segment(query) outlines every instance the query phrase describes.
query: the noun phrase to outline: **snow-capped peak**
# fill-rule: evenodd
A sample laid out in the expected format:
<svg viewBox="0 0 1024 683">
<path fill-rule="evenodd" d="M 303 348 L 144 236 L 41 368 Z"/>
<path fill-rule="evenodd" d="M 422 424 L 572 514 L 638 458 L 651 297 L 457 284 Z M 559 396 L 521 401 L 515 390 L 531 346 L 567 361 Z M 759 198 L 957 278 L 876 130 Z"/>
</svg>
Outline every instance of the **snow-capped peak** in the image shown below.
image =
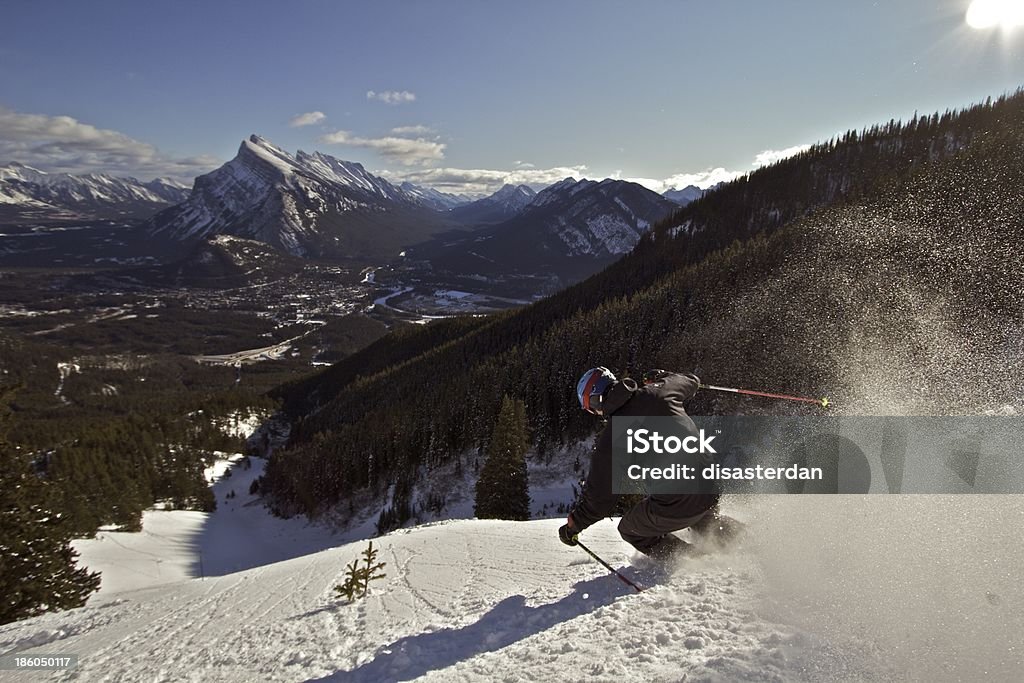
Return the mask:
<svg viewBox="0 0 1024 683">
<path fill-rule="evenodd" d="M 263 163 L 277 171 L 285 177 L 292 175 L 296 169 L 297 163 L 293 157 L 283 150 L 273 145 L 263 138 L 257 135 L 253 135 L 243 141 L 240 147 L 238 159 L 249 160 L 253 158 Z"/>
<path fill-rule="evenodd" d="M 509 219 L 518 214 L 529 205 L 536 195 L 533 189 L 525 185 L 514 186 L 510 184 L 505 184 L 496 192 L 486 197 L 468 203 L 453 210 L 453 214 L 457 219 L 471 223 L 494 223 Z"/>
<path fill-rule="evenodd" d="M 236 157 L 216 170 L 198 178 L 189 201 L 154 218 L 149 230 L 176 240 L 193 240 L 226 233 L 267 243 L 294 255 L 343 255 L 396 252 L 398 247 L 421 241 L 438 227 L 422 212 L 421 204 L 386 180 L 370 173 L 361 164 L 342 160 L 320 152 L 291 154 L 258 135 L 252 135 L 241 143 Z M 378 229 L 383 213 L 395 230 L 382 235 Z M 373 234 L 356 236 L 357 227 Z"/>
<path fill-rule="evenodd" d="M 704 195 L 706 191 L 694 185 L 690 185 L 680 189 L 671 189 L 664 192 L 663 196 L 679 205 L 684 206 Z"/>
<path fill-rule="evenodd" d="M 17 161 L 13 161 L 4 166 L 0 166 L 0 179 L 13 177 L 24 178 L 47 175 L 45 172 Z"/>
<path fill-rule="evenodd" d="M 532 201 L 537 193 L 528 186 L 524 185 L 514 186 L 510 184 L 505 184 L 504 186 L 488 198 L 489 201 L 496 202 L 508 207 L 513 208 L 517 211 L 522 209 Z"/>
</svg>

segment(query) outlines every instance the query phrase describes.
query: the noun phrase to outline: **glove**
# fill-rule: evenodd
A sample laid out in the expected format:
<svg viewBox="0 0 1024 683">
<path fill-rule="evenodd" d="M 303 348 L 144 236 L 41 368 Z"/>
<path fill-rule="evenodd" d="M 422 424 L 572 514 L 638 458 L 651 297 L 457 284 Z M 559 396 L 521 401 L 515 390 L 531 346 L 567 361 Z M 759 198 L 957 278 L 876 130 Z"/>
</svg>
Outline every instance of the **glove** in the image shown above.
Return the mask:
<svg viewBox="0 0 1024 683">
<path fill-rule="evenodd" d="M 574 526 L 571 514 L 567 519 L 567 523 L 559 528 L 558 533 L 560 541 L 567 546 L 574 546 L 578 545 L 577 536 L 579 534 L 579 530 Z"/>
<path fill-rule="evenodd" d="M 651 369 L 644 372 L 642 376 L 642 383 L 645 385 L 655 384 L 665 377 L 670 372 L 660 369 Z"/>
</svg>

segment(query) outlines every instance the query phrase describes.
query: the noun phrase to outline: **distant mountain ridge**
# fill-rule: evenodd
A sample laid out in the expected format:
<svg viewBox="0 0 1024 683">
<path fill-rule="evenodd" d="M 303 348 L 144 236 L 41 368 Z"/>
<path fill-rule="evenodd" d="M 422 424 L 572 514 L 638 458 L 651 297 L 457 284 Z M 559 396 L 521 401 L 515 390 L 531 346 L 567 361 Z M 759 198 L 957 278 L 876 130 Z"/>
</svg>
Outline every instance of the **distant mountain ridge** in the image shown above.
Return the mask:
<svg viewBox="0 0 1024 683">
<path fill-rule="evenodd" d="M 620 256 L 630 251 L 651 225 L 671 213 L 676 207 L 647 188 L 632 182 L 610 179 L 598 181 L 568 178 L 541 191 L 520 215 L 523 227 L 533 224 L 542 224 L 548 234 L 556 235 L 565 256 Z"/>
<path fill-rule="evenodd" d="M 160 178 L 145 183 L 136 179 L 94 173 L 79 175 L 63 173 L 48 173 L 17 162 L 13 162 L 0 167 L 0 204 L 11 210 L 25 210 L 46 213 L 108 218 L 126 216 L 149 216 L 170 205 L 186 200 L 190 191 L 188 187 L 170 179 Z"/>
<path fill-rule="evenodd" d="M 478 263 L 491 261 L 499 271 L 510 265 L 515 271 L 531 262 L 550 265 L 566 259 L 606 259 L 627 253 L 651 223 L 668 215 L 675 208 L 705 194 L 695 186 L 666 192 L 664 197 L 624 181 L 564 180 L 538 192 L 526 185 L 505 185 L 491 195 L 476 199 L 406 182 L 397 185 L 367 171 L 362 165 L 318 152 L 289 152 L 254 134 L 241 142 L 237 155 L 217 169 L 195 179 L 193 190 L 166 178 L 147 182 L 101 174 L 49 174 L 15 162 L 0 168 L 0 221 L 10 216 L 30 216 L 35 219 L 128 218 L 146 220 L 142 227 L 143 240 L 155 238 L 160 260 L 187 254 L 194 245 L 222 234 L 262 242 L 293 256 L 309 258 L 393 258 L 400 252 L 443 235 L 447 245 L 463 241 L 457 229 L 473 228 L 475 245 L 464 253 Z M 521 223 L 509 223 L 528 215 Z"/>
<path fill-rule="evenodd" d="M 402 247 L 428 239 L 431 235 L 452 227 L 442 214 L 424 205 L 421 199 L 366 171 L 362 165 L 317 152 L 310 154 L 300 151 L 293 155 L 255 134 L 241 143 L 237 156 L 213 172 L 197 178 L 190 199 L 153 217 L 146 228 L 155 236 L 179 242 L 194 242 L 217 235 L 231 235 L 264 242 L 295 256 L 337 258 L 377 258 L 395 256 Z"/>
<path fill-rule="evenodd" d="M 674 189 L 668 190 L 662 193 L 663 196 L 681 206 L 684 206 L 701 197 L 706 191 L 694 185 L 690 185 L 680 189 Z"/>
<path fill-rule="evenodd" d="M 461 194 L 450 194 L 431 188 L 416 185 L 407 181 L 402 183 L 399 187 L 407 196 L 429 208 L 439 211 L 448 211 L 475 201 L 471 197 Z"/>
<path fill-rule="evenodd" d="M 413 251 L 414 257 L 428 259 L 435 267 L 454 272 L 499 273 L 518 272 L 527 273 L 552 272 L 572 281 L 592 273 L 631 250 L 651 225 L 671 214 L 679 206 L 643 186 L 626 181 L 609 179 L 598 181 L 567 178 L 534 195 L 512 218 L 457 239 L 440 240 Z M 505 196 L 512 194 L 505 186 Z"/>
<path fill-rule="evenodd" d="M 497 223 L 512 218 L 521 212 L 533 201 L 537 194 L 533 189 L 526 185 L 514 186 L 507 184 L 491 195 L 452 209 L 452 217 L 465 224 L 474 224 Z"/>
</svg>

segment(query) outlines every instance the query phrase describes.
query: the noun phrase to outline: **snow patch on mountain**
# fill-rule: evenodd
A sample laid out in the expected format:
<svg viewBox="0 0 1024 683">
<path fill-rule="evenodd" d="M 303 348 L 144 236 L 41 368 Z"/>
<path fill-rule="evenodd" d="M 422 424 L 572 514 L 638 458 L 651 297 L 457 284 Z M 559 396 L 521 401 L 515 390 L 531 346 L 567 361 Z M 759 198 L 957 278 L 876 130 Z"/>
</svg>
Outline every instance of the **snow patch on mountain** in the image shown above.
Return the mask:
<svg viewBox="0 0 1024 683">
<path fill-rule="evenodd" d="M 547 188 L 537 195 L 524 214 L 530 217 L 539 216 L 544 211 L 557 211 L 557 219 L 551 227 L 567 249 L 567 255 L 572 257 L 590 255 L 608 256 L 628 253 L 651 224 L 651 219 L 663 217 L 671 211 L 671 205 L 654 193 L 637 185 L 609 178 L 599 182 L 568 178 Z"/>
<path fill-rule="evenodd" d="M 607 253 L 616 255 L 628 253 L 635 245 L 640 235 L 647 226 L 647 222 L 642 222 L 642 227 L 635 221 L 631 223 L 618 217 L 606 214 L 586 219 L 585 224 L 587 228 L 588 234 L 584 240 L 586 247 L 582 252 L 570 252 L 571 256 L 580 253 L 591 253 L 596 242 Z M 565 232 L 561 236 L 565 241 Z"/>
<path fill-rule="evenodd" d="M 316 176 L 339 184 L 344 185 L 393 201 L 408 201 L 407 195 L 388 181 L 368 173 L 361 164 L 342 160 L 319 152 L 308 154 L 300 150 L 297 154 L 295 160 L 300 167 L 313 171 Z"/>
</svg>

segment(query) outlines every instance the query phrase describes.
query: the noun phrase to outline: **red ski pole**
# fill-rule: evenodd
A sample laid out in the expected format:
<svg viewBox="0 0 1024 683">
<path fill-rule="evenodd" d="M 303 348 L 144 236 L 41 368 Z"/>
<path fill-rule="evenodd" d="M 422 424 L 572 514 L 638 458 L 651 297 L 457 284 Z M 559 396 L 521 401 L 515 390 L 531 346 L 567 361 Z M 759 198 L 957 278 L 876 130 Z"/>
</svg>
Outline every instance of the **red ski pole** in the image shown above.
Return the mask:
<svg viewBox="0 0 1024 683">
<path fill-rule="evenodd" d="M 786 400 L 818 404 L 825 408 L 829 405 L 829 401 L 827 397 L 819 398 L 810 398 L 771 393 L 757 391 L 700 384 L 699 388 L 703 389 L 733 393 Z"/>
</svg>

